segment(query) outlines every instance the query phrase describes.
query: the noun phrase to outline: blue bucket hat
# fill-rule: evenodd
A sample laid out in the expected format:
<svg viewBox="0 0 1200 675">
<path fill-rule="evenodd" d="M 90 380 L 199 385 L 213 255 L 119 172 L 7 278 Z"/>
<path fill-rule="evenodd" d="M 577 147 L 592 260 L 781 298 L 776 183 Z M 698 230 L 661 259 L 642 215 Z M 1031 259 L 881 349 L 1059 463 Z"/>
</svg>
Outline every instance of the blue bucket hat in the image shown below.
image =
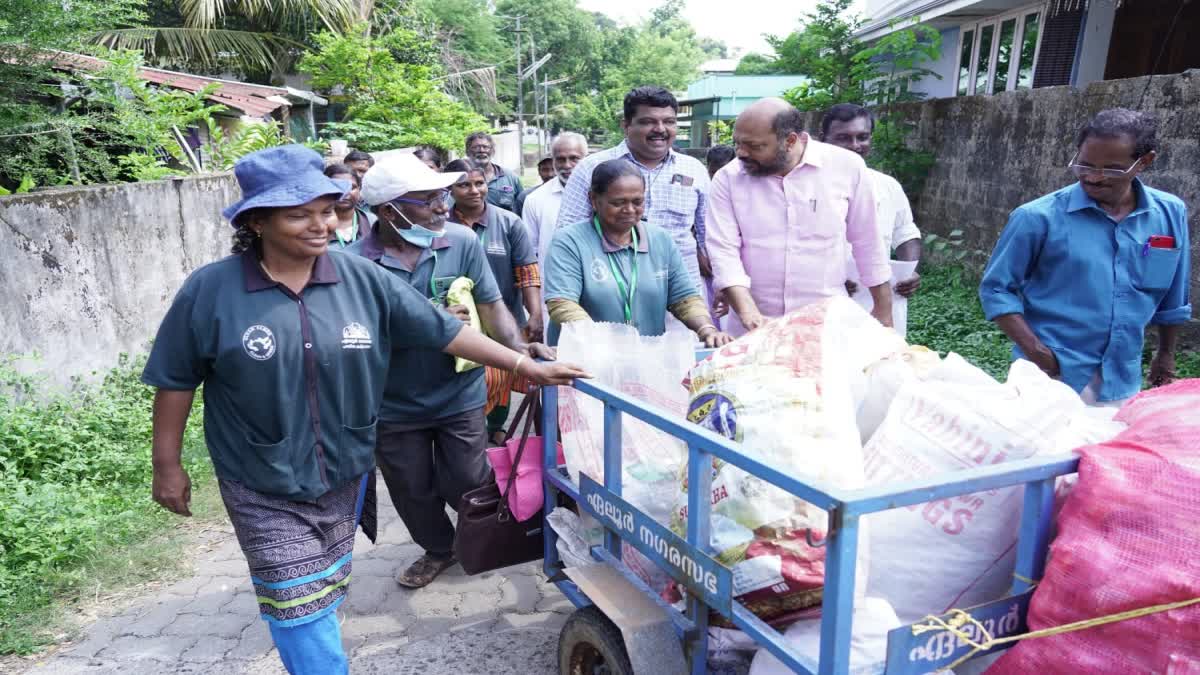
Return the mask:
<svg viewBox="0 0 1200 675">
<path fill-rule="evenodd" d="M 318 153 L 302 145 L 292 144 L 265 149 L 251 153 L 238 160 L 234 167 L 234 173 L 242 192 L 243 198 L 223 211 L 223 215 L 236 227 L 240 216 L 248 210 L 267 207 L 289 207 L 302 205 L 324 196 L 343 196 L 352 189 L 348 181 L 336 181 L 325 176 L 323 159 Z"/>
</svg>

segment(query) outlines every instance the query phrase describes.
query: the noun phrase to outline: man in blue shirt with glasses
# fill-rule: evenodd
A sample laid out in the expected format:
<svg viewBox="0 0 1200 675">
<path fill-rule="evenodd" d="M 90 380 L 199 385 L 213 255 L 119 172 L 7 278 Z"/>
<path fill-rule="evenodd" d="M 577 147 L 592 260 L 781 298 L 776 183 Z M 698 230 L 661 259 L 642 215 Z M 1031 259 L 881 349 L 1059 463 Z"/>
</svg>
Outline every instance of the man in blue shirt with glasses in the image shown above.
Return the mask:
<svg viewBox="0 0 1200 675">
<path fill-rule="evenodd" d="M 1079 182 L 1019 207 L 1013 212 L 988 264 L 979 291 L 985 314 L 1011 338 L 1016 357 L 1030 359 L 1047 373 L 1075 388 L 1089 405 L 1119 405 L 1139 391 L 1142 383 L 1141 359 L 1146 325 L 1157 325 L 1159 342 L 1149 373 L 1151 387 L 1169 383 L 1175 378 L 1174 352 L 1179 326 L 1191 318 L 1188 288 L 1190 263 L 1186 206 L 1178 197 L 1146 186 L 1137 178 L 1155 159 L 1156 121 L 1149 115 L 1124 109 L 1102 111 L 1080 131 L 1069 167 Z"/>
</svg>

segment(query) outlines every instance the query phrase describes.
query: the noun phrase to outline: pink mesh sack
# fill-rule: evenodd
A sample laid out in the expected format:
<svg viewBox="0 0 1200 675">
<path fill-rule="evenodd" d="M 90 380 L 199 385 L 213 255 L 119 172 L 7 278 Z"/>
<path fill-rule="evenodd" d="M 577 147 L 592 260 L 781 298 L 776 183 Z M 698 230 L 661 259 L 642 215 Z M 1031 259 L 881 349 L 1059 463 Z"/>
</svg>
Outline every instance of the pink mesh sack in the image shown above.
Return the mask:
<svg viewBox="0 0 1200 675">
<path fill-rule="evenodd" d="M 1031 632 L 1132 610 L 1200 598 L 1200 380 L 1188 380 L 1141 394 L 1123 408 L 1116 418 L 1130 427 L 1110 442 L 1081 448 L 1080 476 L 1058 519 L 1059 535 L 1052 545 L 1045 577 L 1033 596 L 1028 622 Z M 1022 641 L 986 672 L 990 675 L 1042 673 L 1086 673 L 1090 675 L 1145 673 L 1176 675 L 1200 673 L 1200 603 L 1180 608 L 1069 633 Z"/>
</svg>

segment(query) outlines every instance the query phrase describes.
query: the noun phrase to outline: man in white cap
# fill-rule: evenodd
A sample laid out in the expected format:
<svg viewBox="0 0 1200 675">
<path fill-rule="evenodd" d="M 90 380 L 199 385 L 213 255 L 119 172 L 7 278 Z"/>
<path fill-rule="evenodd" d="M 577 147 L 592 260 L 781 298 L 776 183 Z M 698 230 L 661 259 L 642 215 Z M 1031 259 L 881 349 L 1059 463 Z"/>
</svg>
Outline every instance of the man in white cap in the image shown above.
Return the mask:
<svg viewBox="0 0 1200 675">
<path fill-rule="evenodd" d="M 445 511 L 446 504 L 456 508 L 462 494 L 484 484 L 488 477 L 485 423 L 486 390 L 483 367 L 457 372 L 454 358 L 432 350 L 409 350 L 392 356 L 376 430 L 376 457 L 395 507 L 416 543 L 426 552 L 395 578 L 400 585 L 411 588 L 423 587 L 456 562 L 453 554 L 454 528 Z M 536 356 L 548 356 L 541 344 L 533 351 L 523 342 L 517 324 L 504 304 L 478 236 L 467 227 L 447 222 L 446 188 L 462 178 L 462 173 L 436 173 L 413 155 L 401 155 L 378 162 L 363 177 L 362 195 L 379 220 L 368 234 L 346 250 L 374 261 L 402 279 L 434 303 L 466 321 L 471 320 L 466 306 L 446 306 L 447 291 L 455 280 L 464 276 L 473 282 L 472 296 L 487 334 L 510 348 Z M 343 433 L 370 433 L 370 429 L 345 429 Z"/>
</svg>

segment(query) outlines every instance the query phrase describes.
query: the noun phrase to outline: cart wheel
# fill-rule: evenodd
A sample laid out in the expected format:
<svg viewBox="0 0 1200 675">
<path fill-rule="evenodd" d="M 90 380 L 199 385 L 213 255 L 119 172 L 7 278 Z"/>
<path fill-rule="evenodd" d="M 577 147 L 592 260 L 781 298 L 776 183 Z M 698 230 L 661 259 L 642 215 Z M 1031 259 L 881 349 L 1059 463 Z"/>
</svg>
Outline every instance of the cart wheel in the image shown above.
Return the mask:
<svg viewBox="0 0 1200 675">
<path fill-rule="evenodd" d="M 633 675 L 633 670 L 619 630 L 595 605 L 576 610 L 567 621 L 561 632 L 559 642 L 559 675 Z"/>
</svg>

